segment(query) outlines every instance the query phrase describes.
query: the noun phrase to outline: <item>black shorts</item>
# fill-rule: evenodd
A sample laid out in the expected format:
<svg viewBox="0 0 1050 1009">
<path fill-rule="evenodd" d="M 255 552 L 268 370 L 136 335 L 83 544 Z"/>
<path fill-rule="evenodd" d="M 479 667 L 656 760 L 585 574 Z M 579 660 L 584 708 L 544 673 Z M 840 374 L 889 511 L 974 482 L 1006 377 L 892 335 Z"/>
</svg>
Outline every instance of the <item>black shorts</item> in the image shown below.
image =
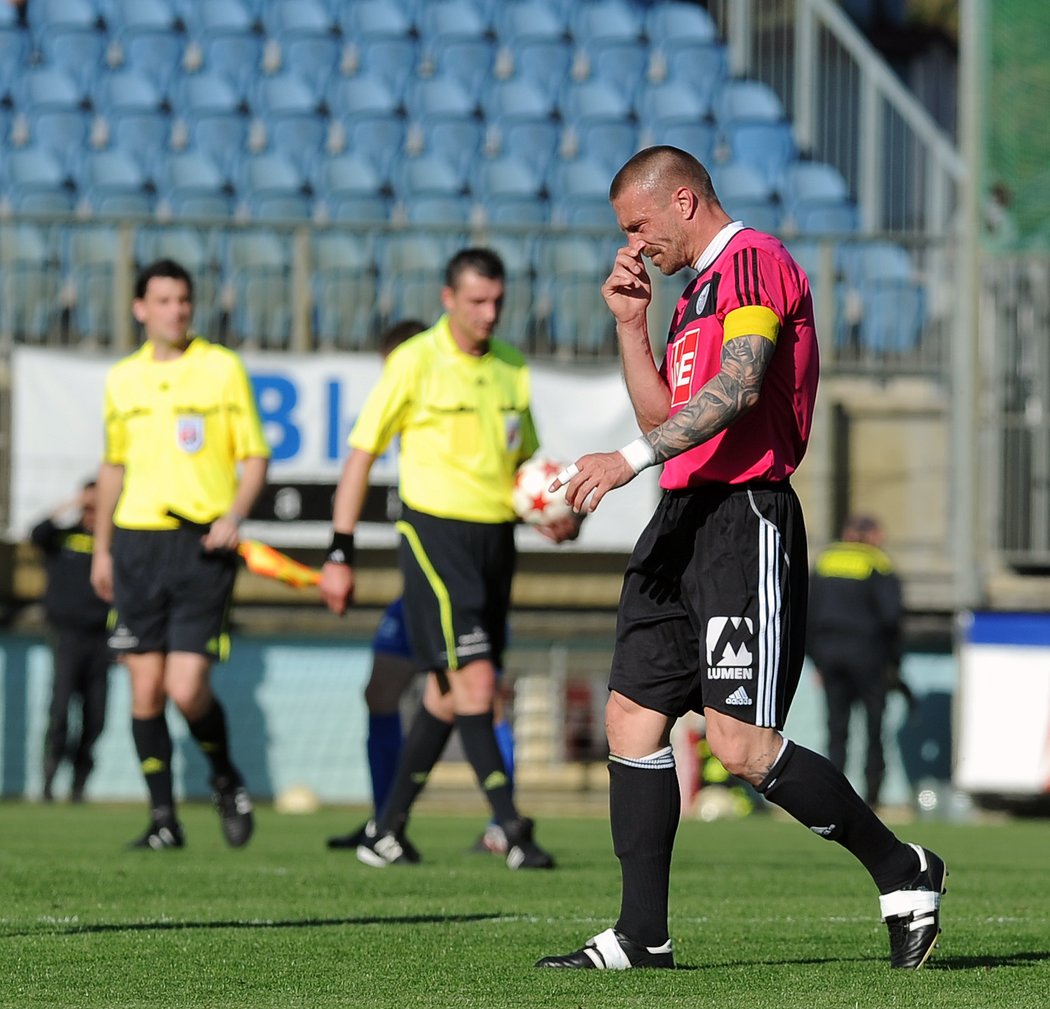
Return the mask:
<svg viewBox="0 0 1050 1009">
<path fill-rule="evenodd" d="M 136 653 L 185 651 L 225 660 L 229 652 L 228 614 L 236 572 L 236 555 L 228 551 L 205 553 L 201 545 L 199 529 L 135 530 L 116 528 L 112 542 L 114 591 L 118 625 L 109 642 L 116 651 Z"/>
<path fill-rule="evenodd" d="M 435 517 L 405 507 L 397 527 L 402 536 L 398 553 L 404 582 L 405 615 L 413 654 L 423 670 L 457 669 L 470 662 L 487 658 L 500 668 L 506 636 L 506 628 L 516 556 L 513 523 L 479 523 Z"/>
<path fill-rule="evenodd" d="M 636 544 L 625 575 L 618 613 L 616 644 L 608 686 L 645 707 L 675 717 L 691 710 L 711 708 L 757 726 L 781 728 L 799 681 L 804 656 L 808 571 L 806 535 L 800 503 L 788 484 L 754 483 L 736 486 L 716 485 L 692 491 L 667 492 Z"/>
</svg>

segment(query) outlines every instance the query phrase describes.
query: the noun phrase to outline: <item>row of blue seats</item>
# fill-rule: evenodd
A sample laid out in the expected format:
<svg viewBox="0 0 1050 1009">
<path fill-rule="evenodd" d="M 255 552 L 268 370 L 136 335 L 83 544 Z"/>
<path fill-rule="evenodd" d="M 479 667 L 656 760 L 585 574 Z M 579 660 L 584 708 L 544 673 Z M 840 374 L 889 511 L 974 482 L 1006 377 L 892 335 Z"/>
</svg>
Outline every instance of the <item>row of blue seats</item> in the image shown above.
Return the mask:
<svg viewBox="0 0 1050 1009">
<path fill-rule="evenodd" d="M 613 352 L 612 331 L 599 291 L 619 240 L 571 233 L 537 232 L 525 236 L 491 233 L 482 238 L 463 232 L 428 234 L 411 231 L 352 234 L 333 229 L 312 230 L 308 250 L 314 339 L 323 346 L 370 347 L 380 324 L 398 318 L 436 316 L 443 263 L 454 249 L 481 239 L 502 254 L 508 273 L 504 336 L 535 349 L 538 335 L 552 346 L 585 353 Z M 223 326 L 233 340 L 261 346 L 287 347 L 291 323 L 293 256 L 289 234 L 262 229 L 205 229 L 141 227 L 136 231 L 133 254 L 139 264 L 166 255 L 183 262 L 198 280 L 198 326 L 210 335 Z M 26 342 L 43 341 L 53 332 L 64 299 L 76 337 L 104 341 L 113 332 L 113 273 L 121 252 L 115 229 L 96 225 L 68 228 L 23 223 L 0 225 L 4 294 L 0 302 L 0 330 Z M 908 249 L 886 242 L 841 242 L 834 247 L 833 277 L 824 277 L 821 247 L 810 241 L 792 241 L 790 249 L 809 274 L 819 304 L 819 284 L 832 282 L 835 311 L 831 339 L 838 350 L 857 340 L 869 349 L 904 352 L 917 346 L 926 318 L 925 289 Z M 653 274 L 660 303 L 668 314 L 685 279 Z"/>
</svg>

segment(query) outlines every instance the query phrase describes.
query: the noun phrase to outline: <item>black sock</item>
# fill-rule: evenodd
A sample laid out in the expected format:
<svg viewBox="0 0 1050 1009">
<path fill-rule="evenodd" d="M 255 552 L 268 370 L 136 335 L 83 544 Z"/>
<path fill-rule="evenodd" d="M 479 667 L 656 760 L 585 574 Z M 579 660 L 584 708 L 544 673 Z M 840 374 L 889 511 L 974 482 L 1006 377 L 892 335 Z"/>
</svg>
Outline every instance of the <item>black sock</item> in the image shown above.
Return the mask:
<svg viewBox="0 0 1050 1009">
<path fill-rule="evenodd" d="M 377 829 L 380 834 L 390 830 L 401 831 L 405 826 L 411 806 L 424 787 L 430 772 L 438 761 L 452 731 L 452 724 L 439 719 L 421 705 L 405 740 L 395 779 L 385 804 L 377 816 Z"/>
<path fill-rule="evenodd" d="M 132 736 L 149 793 L 152 810 L 167 811 L 170 816 L 174 817 L 174 807 L 171 765 L 172 743 L 165 716 L 162 714 L 149 719 L 132 718 Z"/>
<path fill-rule="evenodd" d="M 609 765 L 610 783 L 610 823 L 615 853 L 621 864 L 622 896 L 620 915 L 615 927 L 636 942 L 649 947 L 661 946 L 668 939 L 668 899 L 670 868 L 674 839 L 680 817 L 681 797 L 672 754 L 668 748 L 648 760 L 625 763 L 623 758 L 611 757 Z"/>
<path fill-rule="evenodd" d="M 916 875 L 916 855 L 909 846 L 899 841 L 855 791 L 845 776 L 823 757 L 786 739 L 784 749 L 758 790 L 770 801 L 779 806 L 818 835 L 837 842 L 848 850 L 865 866 L 883 895 L 907 884 Z"/>
<path fill-rule="evenodd" d="M 240 782 L 240 777 L 230 760 L 228 746 L 228 737 L 224 710 L 217 699 L 213 698 L 211 708 L 201 717 L 193 721 L 186 720 L 189 731 L 210 763 L 214 777 L 232 778 Z"/>
<path fill-rule="evenodd" d="M 483 714 L 455 716 L 455 726 L 459 730 L 464 752 L 474 771 L 478 782 L 498 822 L 505 825 L 519 818 L 513 799 L 512 784 L 506 770 L 493 727 L 493 715 L 491 711 Z"/>
</svg>

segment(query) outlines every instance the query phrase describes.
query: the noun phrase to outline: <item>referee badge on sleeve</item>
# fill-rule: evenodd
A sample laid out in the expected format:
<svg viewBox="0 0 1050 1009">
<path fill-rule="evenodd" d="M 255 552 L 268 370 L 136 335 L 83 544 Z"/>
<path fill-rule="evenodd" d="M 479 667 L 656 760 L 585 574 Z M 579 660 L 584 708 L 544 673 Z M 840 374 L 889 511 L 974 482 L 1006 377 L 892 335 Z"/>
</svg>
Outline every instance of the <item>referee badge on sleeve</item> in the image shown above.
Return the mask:
<svg viewBox="0 0 1050 1009">
<path fill-rule="evenodd" d="M 204 443 L 204 417 L 199 414 L 184 414 L 177 417 L 177 440 L 179 448 L 190 455 L 200 451 Z"/>
<path fill-rule="evenodd" d="M 511 412 L 504 415 L 506 439 L 506 443 L 508 451 L 515 451 L 520 448 L 522 441 L 522 434 L 521 415 L 515 412 Z"/>
</svg>

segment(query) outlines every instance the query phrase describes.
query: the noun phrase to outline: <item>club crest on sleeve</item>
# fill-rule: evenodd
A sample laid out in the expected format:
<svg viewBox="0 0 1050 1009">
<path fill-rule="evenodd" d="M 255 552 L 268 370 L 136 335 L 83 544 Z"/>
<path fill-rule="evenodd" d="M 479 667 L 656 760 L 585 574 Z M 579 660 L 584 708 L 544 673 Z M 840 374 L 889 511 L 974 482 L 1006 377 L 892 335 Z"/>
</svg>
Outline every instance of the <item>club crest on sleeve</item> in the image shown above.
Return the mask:
<svg viewBox="0 0 1050 1009">
<path fill-rule="evenodd" d="M 180 449 L 188 454 L 192 454 L 200 451 L 204 444 L 204 419 L 202 415 L 196 414 L 184 414 L 177 417 L 177 442 Z"/>
</svg>

